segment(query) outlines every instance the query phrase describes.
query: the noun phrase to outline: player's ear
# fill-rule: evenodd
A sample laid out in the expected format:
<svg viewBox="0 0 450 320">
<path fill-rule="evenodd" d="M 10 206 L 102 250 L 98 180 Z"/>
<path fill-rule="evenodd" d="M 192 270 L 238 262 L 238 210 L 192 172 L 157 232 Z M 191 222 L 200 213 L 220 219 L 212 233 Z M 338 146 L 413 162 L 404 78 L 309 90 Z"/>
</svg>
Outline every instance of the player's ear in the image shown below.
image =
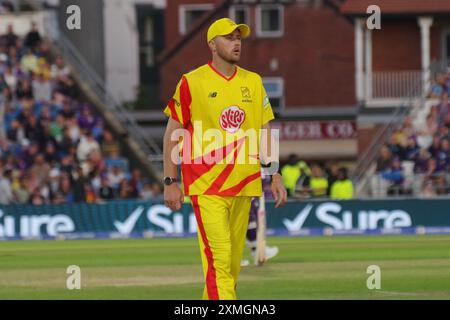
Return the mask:
<svg viewBox="0 0 450 320">
<path fill-rule="evenodd" d="M 216 44 L 214 38 L 213 40 L 209 41 L 208 45 L 212 53 L 215 53 L 216 51 Z"/>
</svg>

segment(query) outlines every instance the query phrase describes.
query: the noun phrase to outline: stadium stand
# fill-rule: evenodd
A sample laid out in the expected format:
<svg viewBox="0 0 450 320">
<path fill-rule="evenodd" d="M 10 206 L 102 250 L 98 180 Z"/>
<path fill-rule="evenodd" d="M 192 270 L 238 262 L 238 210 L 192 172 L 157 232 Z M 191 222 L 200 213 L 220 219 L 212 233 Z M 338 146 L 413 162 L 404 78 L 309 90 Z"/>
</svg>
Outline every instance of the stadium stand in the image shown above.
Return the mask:
<svg viewBox="0 0 450 320">
<path fill-rule="evenodd" d="M 103 119 L 95 113 L 91 105 L 83 101 L 71 73 L 62 56 L 52 57 L 48 43 L 39 34 L 33 24 L 30 31 L 25 38 L 18 37 L 10 25 L 6 34 L 0 35 L 0 204 L 21 203 L 41 204 L 83 202 L 90 203 L 115 199 L 141 198 L 146 200 L 162 196 L 159 184 L 146 180 L 139 168 L 131 168 L 128 159 L 121 155 L 121 148 L 105 125 Z"/>
<path fill-rule="evenodd" d="M 438 72 L 428 98 L 433 99 L 438 98 L 437 102 L 429 107 L 423 106 L 419 113 L 414 117 L 407 117 L 401 125 L 393 133 L 386 144 L 381 148 L 376 164 L 376 172 L 371 179 L 371 194 L 375 196 L 408 196 L 431 197 L 446 195 L 450 193 L 450 108 L 448 98 L 450 91 L 450 75 L 448 71 Z"/>
</svg>

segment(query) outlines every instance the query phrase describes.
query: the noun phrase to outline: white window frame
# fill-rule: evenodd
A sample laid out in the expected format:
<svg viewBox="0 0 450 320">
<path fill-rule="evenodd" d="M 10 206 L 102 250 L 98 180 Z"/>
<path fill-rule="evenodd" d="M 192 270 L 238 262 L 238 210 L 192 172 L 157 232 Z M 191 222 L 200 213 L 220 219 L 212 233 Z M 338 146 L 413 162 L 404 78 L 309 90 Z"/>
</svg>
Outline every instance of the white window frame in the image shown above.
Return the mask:
<svg viewBox="0 0 450 320">
<path fill-rule="evenodd" d="M 280 4 L 261 4 L 256 6 L 256 35 L 259 37 L 282 37 L 284 34 L 284 6 Z M 261 27 L 261 23 L 262 21 L 261 17 L 263 8 L 264 9 L 278 9 L 279 11 L 280 21 L 280 25 L 281 29 L 276 31 L 263 31 Z"/>
<path fill-rule="evenodd" d="M 266 89 L 266 91 L 269 99 L 274 98 L 280 99 L 280 104 L 277 110 L 284 108 L 284 102 L 285 98 L 284 93 L 284 78 L 280 77 L 263 77 L 262 80 L 263 84 L 271 82 L 277 84 L 279 88 L 275 94 L 272 92 L 268 93 Z"/>
<path fill-rule="evenodd" d="M 229 17 L 234 21 L 236 21 L 236 17 L 235 13 L 236 9 L 243 10 L 241 9 L 245 10 L 246 14 L 245 12 L 247 18 L 246 21 L 244 21 L 245 24 L 250 25 L 250 9 L 248 5 L 231 5 L 229 9 Z"/>
<path fill-rule="evenodd" d="M 449 34 L 450 37 L 450 28 L 445 28 L 442 30 L 441 41 L 442 51 L 441 55 L 442 57 L 441 61 L 445 59 L 445 66 L 448 68 L 450 68 L 450 59 L 447 59 L 446 52 L 446 38 Z M 431 79 L 432 81 L 435 79 Z"/>
<path fill-rule="evenodd" d="M 214 8 L 214 4 L 208 3 L 204 3 L 206 4 L 186 4 L 180 5 L 178 9 L 179 17 L 178 22 L 179 20 L 179 33 L 184 36 L 187 32 L 186 27 L 186 17 L 185 15 L 187 11 L 198 10 L 210 11 Z"/>
</svg>

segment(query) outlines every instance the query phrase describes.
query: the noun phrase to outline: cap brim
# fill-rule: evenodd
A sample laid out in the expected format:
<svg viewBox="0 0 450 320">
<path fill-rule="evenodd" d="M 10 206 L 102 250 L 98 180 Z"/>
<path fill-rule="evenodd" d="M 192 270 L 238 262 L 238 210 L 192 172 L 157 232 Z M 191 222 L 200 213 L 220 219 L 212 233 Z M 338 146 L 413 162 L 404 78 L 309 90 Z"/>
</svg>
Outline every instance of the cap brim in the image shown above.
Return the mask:
<svg viewBox="0 0 450 320">
<path fill-rule="evenodd" d="M 243 38 L 247 38 L 250 34 L 250 27 L 248 25 L 244 24 L 238 24 L 236 28 L 237 29 L 239 29 L 241 33 L 241 37 Z"/>
<path fill-rule="evenodd" d="M 241 36 L 241 38 L 247 38 L 250 34 L 250 28 L 248 25 L 244 24 L 236 24 L 238 25 L 230 26 L 230 28 L 225 30 L 220 34 L 216 35 L 219 36 L 224 36 L 230 34 L 236 30 L 237 29 L 239 29 Z"/>
</svg>

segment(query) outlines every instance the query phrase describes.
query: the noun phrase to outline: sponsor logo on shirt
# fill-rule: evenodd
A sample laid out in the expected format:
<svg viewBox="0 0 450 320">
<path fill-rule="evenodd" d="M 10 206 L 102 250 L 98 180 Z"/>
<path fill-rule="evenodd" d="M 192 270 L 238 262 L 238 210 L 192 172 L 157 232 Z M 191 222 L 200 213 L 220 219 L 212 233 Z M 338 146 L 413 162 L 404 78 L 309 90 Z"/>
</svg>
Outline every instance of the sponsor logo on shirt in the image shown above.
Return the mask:
<svg viewBox="0 0 450 320">
<path fill-rule="evenodd" d="M 237 106 L 230 106 L 223 110 L 220 116 L 219 121 L 222 128 L 223 129 L 230 133 L 234 133 L 234 132 L 238 131 L 245 119 L 245 111 L 241 109 Z"/>
<path fill-rule="evenodd" d="M 251 98 L 251 94 L 250 91 L 248 87 L 241 87 L 242 101 L 243 102 L 252 102 Z"/>
</svg>

